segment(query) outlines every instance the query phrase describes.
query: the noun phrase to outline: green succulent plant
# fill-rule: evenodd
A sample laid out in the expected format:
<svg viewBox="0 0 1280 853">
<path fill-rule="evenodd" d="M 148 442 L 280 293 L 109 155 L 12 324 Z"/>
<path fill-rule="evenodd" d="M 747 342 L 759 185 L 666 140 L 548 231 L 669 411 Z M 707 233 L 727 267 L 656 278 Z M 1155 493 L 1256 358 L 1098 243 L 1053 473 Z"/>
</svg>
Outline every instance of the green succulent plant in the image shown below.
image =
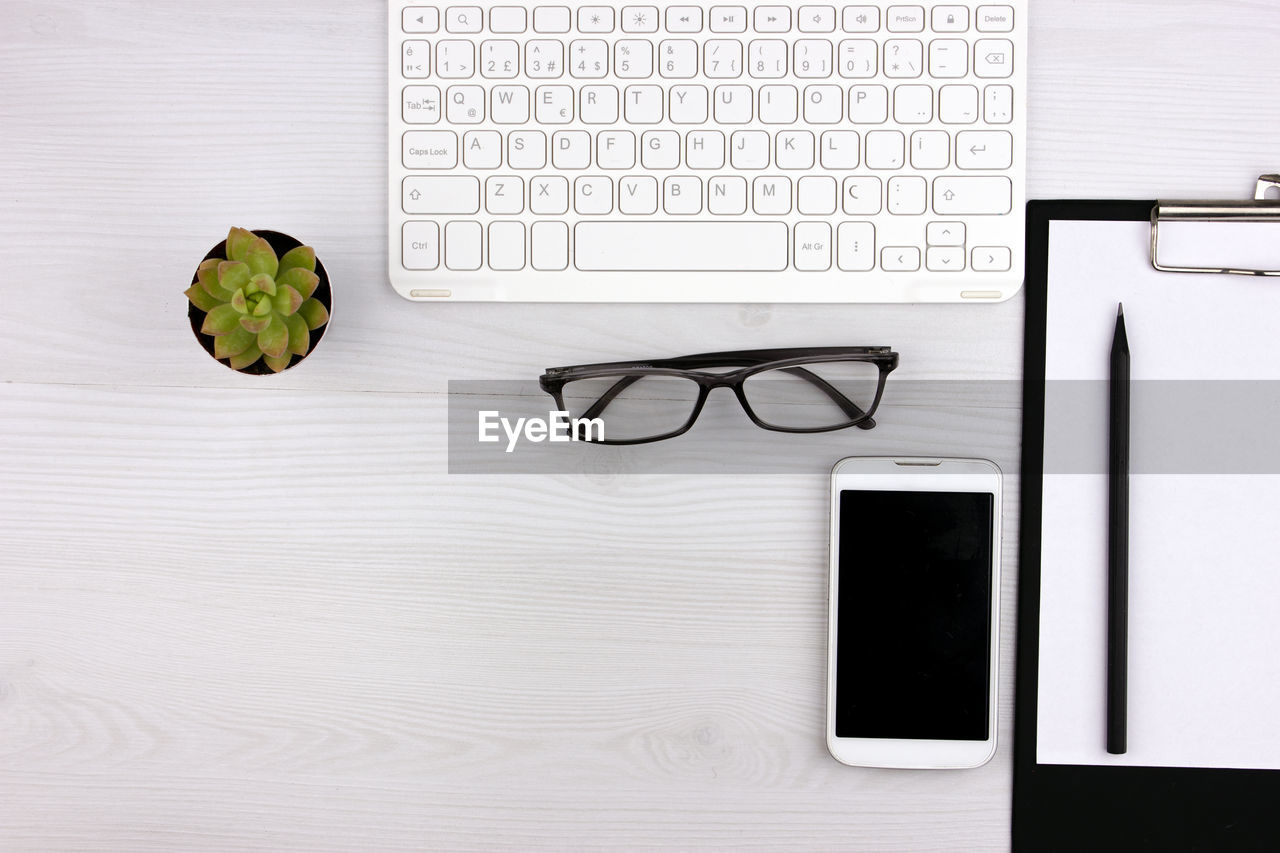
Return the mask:
<svg viewBox="0 0 1280 853">
<path fill-rule="evenodd" d="M 315 251 L 309 246 L 298 246 L 279 259 L 267 240 L 241 228 L 231 228 L 226 243 L 226 259 L 215 258 L 204 261 L 197 270 L 197 282 L 184 292 L 191 303 L 207 314 L 200 331 L 214 337 L 216 359 L 230 359 L 231 367 L 239 371 L 263 359 L 272 371 L 279 372 L 288 367 L 293 355 L 305 356 L 311 347 L 310 332 L 329 322 L 325 306 L 312 296 L 320 280 L 315 271 Z"/>
</svg>

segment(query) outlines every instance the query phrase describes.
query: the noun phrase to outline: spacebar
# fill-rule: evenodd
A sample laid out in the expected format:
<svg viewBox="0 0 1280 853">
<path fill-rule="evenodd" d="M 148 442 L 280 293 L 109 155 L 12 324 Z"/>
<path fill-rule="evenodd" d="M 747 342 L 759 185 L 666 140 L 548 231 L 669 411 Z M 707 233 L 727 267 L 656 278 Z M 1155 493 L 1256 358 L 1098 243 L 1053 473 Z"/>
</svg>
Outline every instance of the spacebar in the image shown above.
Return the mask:
<svg viewBox="0 0 1280 853">
<path fill-rule="evenodd" d="M 788 228 L 783 222 L 584 222 L 575 225 L 574 258 L 576 268 L 585 271 L 778 271 L 786 269 L 788 261 Z"/>
</svg>

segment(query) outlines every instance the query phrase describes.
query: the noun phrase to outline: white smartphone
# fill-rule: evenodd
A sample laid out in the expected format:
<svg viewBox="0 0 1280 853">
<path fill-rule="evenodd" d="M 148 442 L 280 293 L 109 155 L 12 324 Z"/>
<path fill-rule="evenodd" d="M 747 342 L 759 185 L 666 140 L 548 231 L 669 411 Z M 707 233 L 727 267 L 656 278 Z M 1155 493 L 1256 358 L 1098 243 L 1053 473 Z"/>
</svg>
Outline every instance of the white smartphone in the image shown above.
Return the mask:
<svg viewBox="0 0 1280 853">
<path fill-rule="evenodd" d="M 903 768 L 973 768 L 989 761 L 996 749 L 1001 474 L 997 465 L 984 459 L 847 458 L 834 467 L 831 488 L 827 742 L 831 754 L 842 763 L 859 766 Z"/>
</svg>

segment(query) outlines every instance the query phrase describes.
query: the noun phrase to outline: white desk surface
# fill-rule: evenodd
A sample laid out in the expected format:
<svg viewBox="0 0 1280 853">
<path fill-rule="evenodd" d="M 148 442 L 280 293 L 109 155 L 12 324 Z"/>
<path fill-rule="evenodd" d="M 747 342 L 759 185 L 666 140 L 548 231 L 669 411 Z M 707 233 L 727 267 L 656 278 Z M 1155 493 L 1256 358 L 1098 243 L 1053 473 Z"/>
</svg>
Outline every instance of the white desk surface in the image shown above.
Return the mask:
<svg viewBox="0 0 1280 853">
<path fill-rule="evenodd" d="M 823 737 L 826 458 L 804 473 L 758 477 L 547 476 L 505 481 L 446 474 L 446 380 L 533 378 L 547 365 L 718 349 L 832 343 L 891 344 L 905 355 L 896 377 L 1020 377 L 1023 299 L 994 306 L 583 305 L 409 305 L 386 284 L 385 7 L 379 2 L 215 3 L 0 1 L 0 819 L 0 848 L 7 850 L 529 849 L 998 850 L 1009 846 L 1018 480 L 1007 486 L 1000 753 L 986 768 L 958 773 L 846 769 L 827 757 Z M 1280 168 L 1280 116 L 1274 105 L 1280 6 L 1270 0 L 1033 0 L 1029 193 L 1031 197 L 1246 197 L 1257 174 Z M 283 229 L 319 247 L 337 288 L 336 322 L 307 364 L 273 380 L 248 380 L 212 362 L 190 338 L 182 294 L 195 260 L 232 224 Z M 746 422 L 732 440 L 760 441 Z"/>
</svg>

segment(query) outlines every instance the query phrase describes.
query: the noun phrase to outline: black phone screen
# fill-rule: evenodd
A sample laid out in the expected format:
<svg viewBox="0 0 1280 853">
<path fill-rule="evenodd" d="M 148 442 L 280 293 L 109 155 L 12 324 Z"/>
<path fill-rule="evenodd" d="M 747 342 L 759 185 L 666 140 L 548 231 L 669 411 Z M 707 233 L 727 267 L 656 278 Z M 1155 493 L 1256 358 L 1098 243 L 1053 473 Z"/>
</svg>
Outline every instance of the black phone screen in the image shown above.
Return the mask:
<svg viewBox="0 0 1280 853">
<path fill-rule="evenodd" d="M 987 740 L 989 725 L 993 495 L 989 493 L 843 490 L 839 493 L 838 584 L 835 698 L 835 733 L 837 737 L 905 739 Z"/>
</svg>

